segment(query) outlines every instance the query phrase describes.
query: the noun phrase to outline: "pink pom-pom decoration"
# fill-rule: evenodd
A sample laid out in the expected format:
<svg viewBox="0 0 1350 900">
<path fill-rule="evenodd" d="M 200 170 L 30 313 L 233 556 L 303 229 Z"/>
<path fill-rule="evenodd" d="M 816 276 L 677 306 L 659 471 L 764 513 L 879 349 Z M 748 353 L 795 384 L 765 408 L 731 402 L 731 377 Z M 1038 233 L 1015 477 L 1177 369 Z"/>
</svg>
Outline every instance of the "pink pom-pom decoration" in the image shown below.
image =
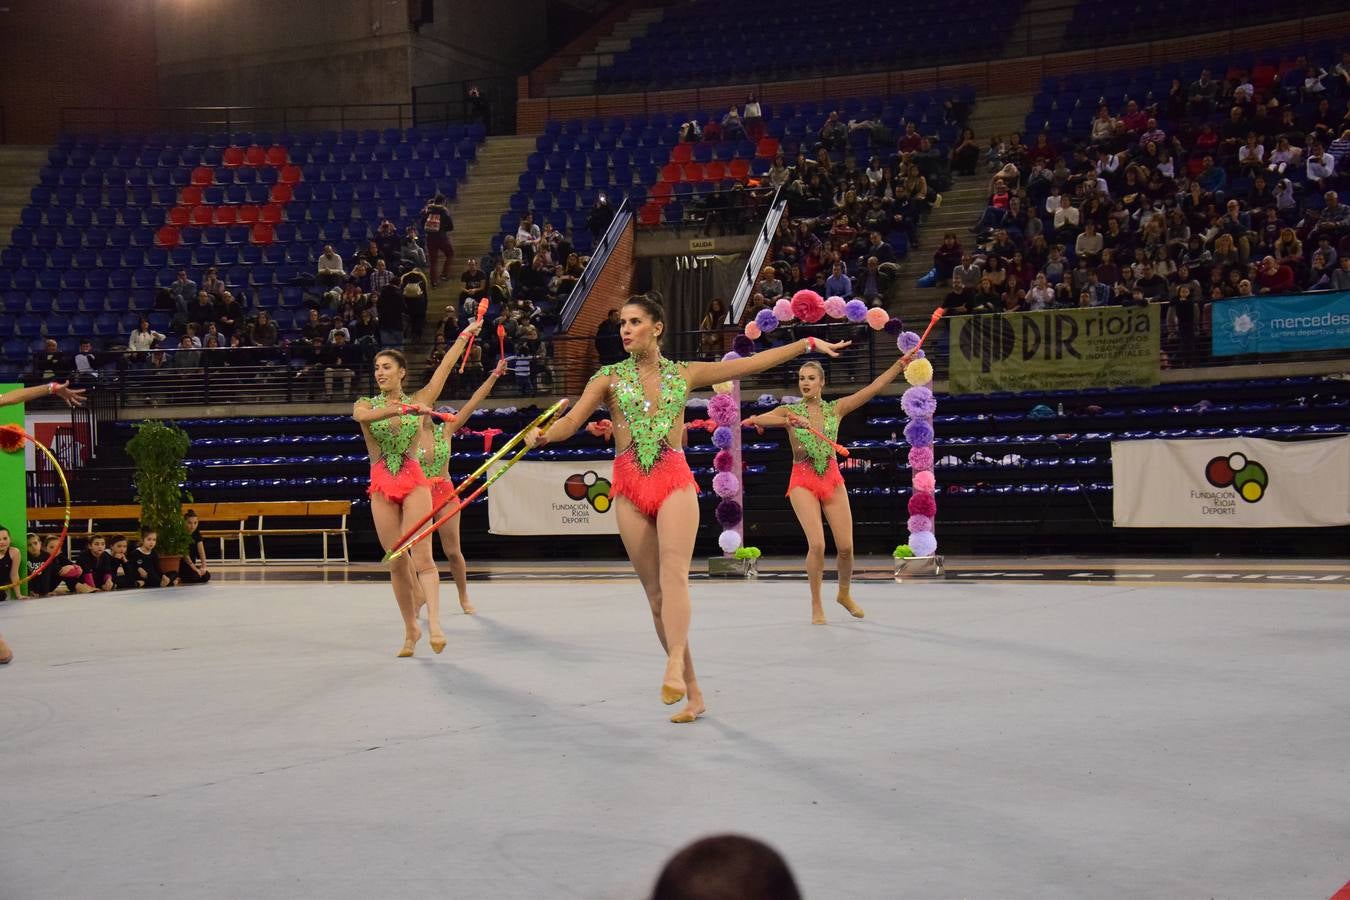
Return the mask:
<svg viewBox="0 0 1350 900">
<path fill-rule="evenodd" d="M 916 471 L 928 469 L 932 469 L 934 464 L 934 455 L 932 447 L 922 446 L 914 446 L 909 450 L 908 457 L 908 462 L 911 468 Z"/>
<path fill-rule="evenodd" d="M 910 534 L 923 531 L 932 531 L 934 524 L 933 519 L 926 516 L 916 515 L 908 517 L 907 529 Z"/>
<path fill-rule="evenodd" d="M 936 536 L 930 531 L 923 531 L 909 534 L 909 546 L 917 557 L 928 557 L 934 555 L 937 548 Z"/>
<path fill-rule="evenodd" d="M 792 302 L 786 298 L 780 298 L 774 305 L 772 312 L 773 316 L 780 322 L 791 321 L 794 317 Z"/>
<path fill-rule="evenodd" d="M 726 426 L 716 426 L 712 433 L 712 442 L 718 449 L 725 450 L 730 448 L 734 441 L 734 436 L 732 430 Z"/>
<path fill-rule="evenodd" d="M 741 545 L 741 535 L 734 530 L 728 529 L 722 532 L 719 536 L 718 543 L 723 552 L 729 554 L 735 552 Z"/>
<path fill-rule="evenodd" d="M 857 323 L 861 323 L 865 321 L 867 317 L 868 309 L 866 303 L 862 300 L 856 298 L 848 301 L 845 305 L 845 316 L 850 322 Z"/>
<path fill-rule="evenodd" d="M 714 456 L 713 465 L 715 472 L 731 472 L 734 466 L 734 456 L 727 450 L 720 450 Z"/>
<path fill-rule="evenodd" d="M 836 296 L 831 296 L 824 301 L 824 310 L 827 316 L 834 319 L 840 319 L 845 317 L 845 301 L 842 297 Z"/>
<path fill-rule="evenodd" d="M 868 310 L 865 315 L 865 319 L 868 325 L 874 330 L 882 331 L 889 320 L 889 316 L 885 310 L 879 307 L 875 307 Z"/>
<path fill-rule="evenodd" d="M 909 499 L 907 508 L 910 515 L 921 515 L 931 518 L 935 516 L 937 509 L 934 495 L 930 493 L 913 493 Z"/>
<path fill-rule="evenodd" d="M 714 493 L 721 497 L 732 497 L 740 490 L 740 479 L 734 474 L 726 472 L 716 474 L 713 479 L 713 485 Z"/>
<path fill-rule="evenodd" d="M 825 314 L 824 300 L 816 292 L 809 290 L 800 290 L 794 294 L 791 300 L 791 308 L 796 318 L 805 323 L 814 323 L 820 320 Z"/>
<path fill-rule="evenodd" d="M 753 341 L 757 340 L 762 336 L 762 332 L 759 326 L 754 320 L 746 324 L 744 331 L 746 337 Z"/>
<path fill-rule="evenodd" d="M 935 492 L 936 482 L 934 473 L 930 470 L 924 470 L 913 473 L 913 490 L 923 493 L 931 494 Z"/>
<path fill-rule="evenodd" d="M 708 402 L 708 414 L 718 425 L 729 426 L 735 426 L 740 420 L 740 411 L 738 402 L 729 394 L 717 394 Z"/>
</svg>

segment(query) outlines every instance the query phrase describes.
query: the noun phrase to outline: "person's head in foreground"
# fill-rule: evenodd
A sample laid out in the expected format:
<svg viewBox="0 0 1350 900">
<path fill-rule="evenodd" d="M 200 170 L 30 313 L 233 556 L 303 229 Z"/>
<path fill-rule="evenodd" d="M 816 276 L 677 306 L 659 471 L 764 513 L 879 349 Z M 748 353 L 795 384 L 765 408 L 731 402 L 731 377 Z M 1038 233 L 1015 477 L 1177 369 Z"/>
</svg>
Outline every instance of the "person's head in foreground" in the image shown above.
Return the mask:
<svg viewBox="0 0 1350 900">
<path fill-rule="evenodd" d="M 651 900 L 800 900 L 801 895 L 786 861 L 773 849 L 760 841 L 745 836 L 726 834 L 700 839 L 681 850 L 666 863 L 652 891 Z"/>
</svg>

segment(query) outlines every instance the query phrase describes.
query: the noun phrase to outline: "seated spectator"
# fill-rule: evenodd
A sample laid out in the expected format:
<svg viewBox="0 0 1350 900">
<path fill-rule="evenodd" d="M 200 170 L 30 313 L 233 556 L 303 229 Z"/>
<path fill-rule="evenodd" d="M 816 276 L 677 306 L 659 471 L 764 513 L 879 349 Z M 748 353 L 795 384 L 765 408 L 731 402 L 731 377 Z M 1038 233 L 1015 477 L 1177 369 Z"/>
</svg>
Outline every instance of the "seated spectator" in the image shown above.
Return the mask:
<svg viewBox="0 0 1350 900">
<path fill-rule="evenodd" d="M 1324 148 L 1320 142 L 1313 142 L 1309 149 L 1306 162 L 1306 176 L 1311 188 L 1324 191 L 1329 189 L 1336 170 L 1336 161 L 1330 154 L 1326 153 Z"/>
<path fill-rule="evenodd" d="M 374 267 L 369 276 L 369 291 L 377 294 L 387 285 L 395 282 L 397 277 L 388 267 L 383 257 L 377 257 L 374 261 Z"/>
<path fill-rule="evenodd" d="M 330 344 L 334 343 L 337 337 L 341 336 L 347 344 L 351 344 L 351 334 L 346 319 L 343 314 L 339 313 L 332 320 L 332 326 L 329 330 L 326 339 L 326 343 Z"/>
<path fill-rule="evenodd" d="M 278 329 L 266 310 L 260 310 L 257 318 L 248 329 L 248 343 L 254 346 L 265 348 L 275 348 L 278 344 Z"/>
<path fill-rule="evenodd" d="M 342 284 L 346 276 L 343 260 L 336 252 L 331 244 L 326 244 L 317 262 L 317 281 L 320 286 L 327 288 L 338 286 Z"/>
<path fill-rule="evenodd" d="M 1260 294 L 1286 294 L 1294 291 L 1295 277 L 1292 268 L 1282 264 L 1272 256 L 1265 256 L 1256 277 Z"/>
<path fill-rule="evenodd" d="M 950 155 L 952 173 L 956 175 L 974 175 L 978 164 L 980 153 L 980 148 L 976 140 L 973 130 L 967 128 L 963 132 L 959 140 L 953 148 Z"/>
<path fill-rule="evenodd" d="M 967 287 L 961 276 L 953 274 L 951 281 L 951 288 L 943 300 L 942 305 L 947 314 L 958 314 L 972 311 L 974 292 Z"/>
<path fill-rule="evenodd" d="M 194 346 L 192 338 L 185 333 L 180 339 L 178 347 L 172 355 L 168 362 L 169 367 L 180 370 L 194 370 L 201 367 L 201 351 Z"/>
<path fill-rule="evenodd" d="M 143 353 L 151 350 L 157 343 L 165 340 L 165 336 L 151 328 L 148 320 L 142 317 L 137 327 L 128 337 L 128 349 L 134 353 Z"/>
<path fill-rule="evenodd" d="M 1046 279 L 1046 275 L 1042 273 L 1036 275 L 1032 286 L 1026 295 L 1027 306 L 1030 311 L 1038 311 L 1050 309 L 1055 305 L 1056 292 Z"/>
<path fill-rule="evenodd" d="M 825 288 L 828 296 L 837 296 L 847 298 L 851 298 L 853 294 L 852 279 L 845 273 L 842 262 L 836 262 L 832 265 L 830 277 L 825 281 Z"/>
<path fill-rule="evenodd" d="M 998 290 L 987 273 L 979 281 L 973 297 L 968 308 L 971 313 L 982 314 L 999 312 L 1003 304 Z"/>
<path fill-rule="evenodd" d="M 722 140 L 733 141 L 741 141 L 747 138 L 745 126 L 737 107 L 733 104 L 721 119 Z"/>
<path fill-rule="evenodd" d="M 399 269 L 404 272 L 414 268 L 426 268 L 428 261 L 426 250 L 421 243 L 416 227 L 411 225 L 406 228 L 399 250 Z"/>
<path fill-rule="evenodd" d="M 235 333 L 244 324 L 245 316 L 245 311 L 231 292 L 225 291 L 216 307 L 216 322 L 220 331 L 227 338 Z"/>
<path fill-rule="evenodd" d="M 216 266 L 210 266 L 207 270 L 199 290 L 207 292 L 214 303 L 224 296 L 226 289 L 225 283 L 218 276 Z"/>
<path fill-rule="evenodd" d="M 88 384 L 97 382 L 100 377 L 97 359 L 93 351 L 92 341 L 88 338 L 82 338 L 79 345 L 79 349 L 74 358 L 74 380 L 78 383 Z"/>
<path fill-rule="evenodd" d="M 301 329 L 301 333 L 305 340 L 323 339 L 329 330 L 329 326 L 321 318 L 318 309 L 311 308 L 308 313 L 308 317 Z"/>
<path fill-rule="evenodd" d="M 373 309 L 367 306 L 359 312 L 355 321 L 350 324 L 348 328 L 352 343 L 359 349 L 368 354 L 377 349 L 378 337 L 378 324 L 375 318 Z"/>
<path fill-rule="evenodd" d="M 847 148 L 847 125 L 840 119 L 837 111 L 830 111 L 818 134 L 819 140 L 818 146 L 829 151 L 841 151 Z M 917 149 L 917 139 L 914 143 Z"/>
<path fill-rule="evenodd" d="M 44 350 L 35 355 L 34 364 L 34 374 L 38 380 L 50 382 L 56 380 L 63 380 L 68 377 L 70 366 L 64 355 L 59 350 L 56 340 L 49 338 L 44 341 Z"/>
<path fill-rule="evenodd" d="M 516 236 L 507 235 L 503 242 L 503 248 L 499 258 L 508 271 L 515 271 L 524 265 L 524 255 L 517 243 Z"/>
<path fill-rule="evenodd" d="M 1339 259 L 1339 266 L 1329 275 L 1327 287 L 1332 290 L 1339 291 L 1350 291 L 1350 253 Z"/>
<path fill-rule="evenodd" d="M 323 367 L 324 387 L 324 396 L 326 400 L 332 399 L 335 392 L 335 384 L 340 381 L 342 385 L 341 393 L 344 398 L 350 396 L 356 367 L 361 359 L 360 353 L 348 344 L 346 338 L 346 328 L 334 332 L 330 343 L 322 352 L 320 360 Z"/>
<path fill-rule="evenodd" d="M 324 371 L 325 348 L 321 337 L 306 341 L 298 341 L 291 345 L 290 351 L 297 398 L 302 390 L 307 399 L 312 399 L 319 390 L 320 376 Z"/>
<path fill-rule="evenodd" d="M 1081 259 L 1085 259 L 1089 262 L 1095 262 L 1100 256 L 1104 247 L 1102 236 L 1097 233 L 1096 225 L 1093 221 L 1089 220 L 1083 223 L 1083 231 L 1075 238 L 1075 255 Z"/>
</svg>

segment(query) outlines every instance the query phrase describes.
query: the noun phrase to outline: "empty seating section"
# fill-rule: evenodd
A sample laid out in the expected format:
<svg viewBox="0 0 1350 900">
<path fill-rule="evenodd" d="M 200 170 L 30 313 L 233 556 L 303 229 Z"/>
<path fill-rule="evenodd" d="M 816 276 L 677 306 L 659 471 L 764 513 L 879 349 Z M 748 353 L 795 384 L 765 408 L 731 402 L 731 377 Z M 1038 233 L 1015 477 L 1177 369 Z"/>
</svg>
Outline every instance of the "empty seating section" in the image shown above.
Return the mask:
<svg viewBox="0 0 1350 900">
<path fill-rule="evenodd" d="M 1067 45 L 1074 47 L 1096 47 L 1111 44 L 1127 44 L 1183 35 L 1200 34 L 1220 28 L 1237 28 L 1287 20 L 1295 16 L 1311 16 L 1342 11 L 1345 6 L 1337 0 L 1310 0 L 1295 7 L 1285 7 L 1262 0 L 1198 0 L 1181 7 L 1163 0 L 1137 0 L 1131 3 L 1120 3 L 1115 0 L 1078 0 L 1066 34 Z"/>
<path fill-rule="evenodd" d="M 615 206 L 626 196 L 641 226 L 675 225 L 684 219 L 687 205 L 710 191 L 731 189 L 737 183 L 759 183 L 780 153 L 790 164 L 800 150 L 810 156 L 822 125 L 833 110 L 845 121 L 879 120 L 898 136 L 908 121 L 916 122 L 924 134 L 937 134 L 945 147 L 958 139 L 957 125 L 944 123 L 944 103 L 958 99 L 968 104 L 974 99 L 973 88 L 938 89 L 905 96 L 850 98 L 835 102 L 762 103 L 763 135 L 759 139 L 680 141 L 682 123 L 719 121 L 726 110 L 699 110 L 548 122 L 501 220 L 501 233 L 493 239 L 492 250 L 499 253 L 505 236 L 515 234 L 524 213 L 531 212 L 537 226 L 550 221 L 558 231 L 571 226 L 577 251 L 589 253 L 591 237 L 583 226 L 599 193 L 605 193 Z M 871 156 L 891 154 L 872 145 L 872 129 L 860 128 L 851 132 L 849 150 L 832 153 L 833 162 L 841 165 L 846 154 L 864 168 Z"/>
<path fill-rule="evenodd" d="M 207 266 L 216 266 L 224 282 L 248 306 L 270 310 L 299 306 L 301 289 L 291 284 L 300 272 L 311 273 L 325 243 L 331 243 L 348 260 L 386 217 L 400 223 L 411 221 L 438 190 L 453 198 L 486 135 L 480 125 L 308 133 L 159 134 L 111 136 L 67 135 L 53 149 L 0 261 L 0 334 L 5 368 L 25 364 L 43 336 L 55 338 L 69 354 L 80 335 L 107 337 L 130 332 L 140 314 L 152 311 L 155 289 L 171 282 L 180 266 L 188 268 L 196 282 Z M 165 332 L 168 319 L 151 324 Z"/>
<path fill-rule="evenodd" d="M 612 63 L 598 69 L 596 89 L 603 92 L 642 91 L 673 87 L 737 84 L 982 61 L 997 56 L 1020 14 L 1021 1 L 983 5 L 977 14 L 953 15 L 950 2 L 923 0 L 899 5 L 881 0 L 863 0 L 834 16 L 803 0 L 747 0 L 731 4 L 710 0 L 668 7 L 660 26 L 646 36 L 634 39 L 629 49 L 614 55 Z"/>
</svg>

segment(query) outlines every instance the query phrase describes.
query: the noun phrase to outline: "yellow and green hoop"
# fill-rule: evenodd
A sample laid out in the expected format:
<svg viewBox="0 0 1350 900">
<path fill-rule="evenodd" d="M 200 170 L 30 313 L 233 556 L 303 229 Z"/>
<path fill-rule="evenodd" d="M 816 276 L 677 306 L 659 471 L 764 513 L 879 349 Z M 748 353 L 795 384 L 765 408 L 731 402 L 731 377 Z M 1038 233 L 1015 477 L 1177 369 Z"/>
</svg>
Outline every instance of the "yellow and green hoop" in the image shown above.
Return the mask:
<svg viewBox="0 0 1350 900">
<path fill-rule="evenodd" d="M 56 560 L 68 534 L 72 510 L 68 483 L 63 469 L 53 451 L 17 425 L 0 425 L 0 450 L 10 453 L 20 452 L 26 443 L 30 443 L 50 461 L 56 473 L 63 492 L 64 516 L 58 539 L 57 549 L 38 568 L 8 585 L 0 586 L 0 593 L 8 592 L 24 585 L 43 572 Z"/>
</svg>

